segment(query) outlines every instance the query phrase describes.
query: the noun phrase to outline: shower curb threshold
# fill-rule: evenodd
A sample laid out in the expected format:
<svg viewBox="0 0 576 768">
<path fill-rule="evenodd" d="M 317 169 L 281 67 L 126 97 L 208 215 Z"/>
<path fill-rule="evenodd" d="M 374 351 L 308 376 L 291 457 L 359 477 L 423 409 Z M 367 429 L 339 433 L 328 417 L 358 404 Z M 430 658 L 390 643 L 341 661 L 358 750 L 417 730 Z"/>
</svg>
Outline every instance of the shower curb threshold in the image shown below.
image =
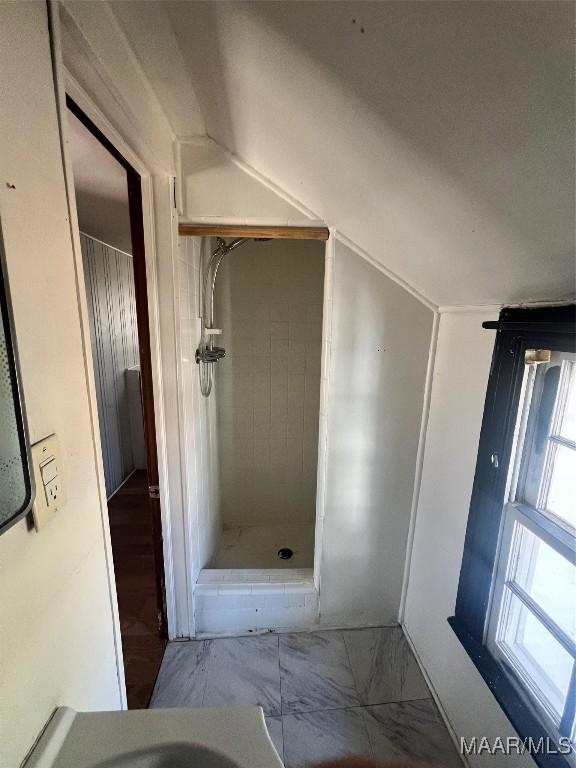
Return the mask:
<svg viewBox="0 0 576 768">
<path fill-rule="evenodd" d="M 312 594 L 316 592 L 313 573 L 313 569 L 203 569 L 200 573 L 194 591 L 196 596 L 244 594 L 260 595 L 267 594 Z"/>
</svg>

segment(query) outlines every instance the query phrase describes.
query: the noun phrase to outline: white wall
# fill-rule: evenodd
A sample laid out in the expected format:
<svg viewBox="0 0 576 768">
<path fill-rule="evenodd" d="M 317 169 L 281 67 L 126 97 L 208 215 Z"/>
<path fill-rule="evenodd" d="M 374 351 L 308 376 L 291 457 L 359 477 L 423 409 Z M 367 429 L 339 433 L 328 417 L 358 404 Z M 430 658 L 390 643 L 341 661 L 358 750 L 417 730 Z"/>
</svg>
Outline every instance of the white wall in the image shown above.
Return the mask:
<svg viewBox="0 0 576 768">
<path fill-rule="evenodd" d="M 337 241 L 334 260 L 332 323 L 328 336 L 330 347 L 330 365 L 328 385 L 328 428 L 326 493 L 320 578 L 320 621 L 330 625 L 388 624 L 397 622 L 405 558 L 428 354 L 434 313 L 349 248 Z"/>
<path fill-rule="evenodd" d="M 404 619 L 404 624 L 456 734 L 467 738 L 487 736 L 490 741 L 497 736 L 504 738 L 515 732 L 446 621 L 454 611 L 482 417 L 495 333 L 481 328 L 482 321 L 497 318 L 498 310 L 443 313 L 440 322 L 421 484 Z M 529 757 L 507 756 L 506 765 L 511 767 L 534 765 Z M 479 765 L 493 761 L 486 756 L 471 758 L 472 765 Z"/>
<path fill-rule="evenodd" d="M 183 238 L 179 240 L 178 255 L 178 318 L 179 339 L 181 416 L 180 427 L 182 450 L 182 472 L 185 503 L 189 518 L 188 529 L 193 544 L 190 554 L 190 570 L 192 583 L 196 582 L 200 570 L 207 566 L 217 549 L 221 530 L 219 495 L 215 402 L 214 392 L 210 398 L 204 398 L 200 393 L 198 368 L 195 357 L 200 335 L 199 312 L 199 272 L 201 249 L 211 250 L 211 239 L 203 243 L 201 238 Z"/>
<path fill-rule="evenodd" d="M 226 356 L 216 365 L 214 395 L 217 420 L 221 515 L 224 527 L 304 523 L 313 524 L 315 517 L 320 391 L 320 376 L 325 242 L 273 240 L 266 242 L 247 242 L 223 260 L 218 272 L 215 294 L 215 325 L 224 331 L 215 341 L 226 349 Z"/>
<path fill-rule="evenodd" d="M 40 533 L 28 531 L 24 520 L 0 537 L 0 592 L 3 601 L 0 616 L 0 766 L 17 767 L 55 707 L 64 704 L 82 710 L 120 708 L 122 690 L 117 677 L 111 601 L 108 586 L 102 517 L 104 500 L 99 495 L 84 353 L 81 336 L 77 287 L 59 140 L 45 2 L 3 3 L 0 8 L 0 169 L 0 202 L 22 376 L 32 442 L 56 431 L 60 442 L 68 504 Z"/>
<path fill-rule="evenodd" d="M 254 222 L 292 225 L 301 224 L 311 224 L 315 217 L 296 201 L 276 190 L 261 177 L 252 174 L 233 157 L 214 142 L 207 138 L 200 138 L 180 143 L 181 177 L 184 220 L 199 222 L 206 221 L 220 221 L 228 223 Z"/>
</svg>

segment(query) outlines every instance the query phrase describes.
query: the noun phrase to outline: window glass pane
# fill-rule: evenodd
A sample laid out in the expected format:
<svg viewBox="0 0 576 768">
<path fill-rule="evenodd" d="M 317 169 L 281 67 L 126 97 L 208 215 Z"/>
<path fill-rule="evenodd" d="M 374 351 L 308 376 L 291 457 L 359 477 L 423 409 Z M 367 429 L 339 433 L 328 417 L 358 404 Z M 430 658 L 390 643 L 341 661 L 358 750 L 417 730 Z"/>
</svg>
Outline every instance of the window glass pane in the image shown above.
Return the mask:
<svg viewBox="0 0 576 768">
<path fill-rule="evenodd" d="M 563 445 L 556 445 L 551 468 L 550 482 L 547 496 L 546 509 L 552 512 L 571 526 L 576 529 L 576 451 Z"/>
<path fill-rule="evenodd" d="M 568 451 L 576 446 L 562 443 L 576 440 L 576 364 L 573 353 L 563 352 L 553 352 L 549 364 L 529 366 L 531 385 L 526 388 L 524 401 L 520 407 L 518 417 L 521 425 L 517 447 L 516 464 L 512 464 L 515 474 L 511 476 L 511 498 L 521 501 L 539 509 L 553 512 L 570 525 L 576 527 L 576 499 L 574 483 L 570 484 L 568 475 L 572 461 L 572 470 L 576 476 L 576 450 L 572 455 L 572 460 Z M 558 445 L 563 445 L 563 450 L 558 451 L 559 455 L 555 466 L 555 459 Z M 548 502 L 548 495 L 552 491 L 551 506 Z"/>
<path fill-rule="evenodd" d="M 554 719 L 559 722 L 562 716 L 567 695 L 574 661 L 565 649 L 515 595 L 506 587 L 504 606 L 500 621 L 501 625 L 498 634 L 498 642 L 512 663 L 531 687 L 538 700 L 544 704 Z"/>
<path fill-rule="evenodd" d="M 567 439 L 576 442 L 576 365 L 573 363 L 569 364 L 569 383 L 565 409 L 561 423 L 560 434 Z"/>
<path fill-rule="evenodd" d="M 523 525 L 516 523 L 517 549 L 510 577 L 530 595 L 553 621 L 576 642 L 576 568 L 572 563 Z"/>
</svg>

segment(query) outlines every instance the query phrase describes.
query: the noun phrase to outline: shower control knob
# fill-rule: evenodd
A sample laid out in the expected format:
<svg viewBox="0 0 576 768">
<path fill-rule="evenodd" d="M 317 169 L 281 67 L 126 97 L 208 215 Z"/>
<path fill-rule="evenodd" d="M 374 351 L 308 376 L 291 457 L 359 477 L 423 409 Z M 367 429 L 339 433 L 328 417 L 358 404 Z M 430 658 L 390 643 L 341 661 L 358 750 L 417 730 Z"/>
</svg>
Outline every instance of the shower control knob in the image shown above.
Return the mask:
<svg viewBox="0 0 576 768">
<path fill-rule="evenodd" d="M 201 362 L 210 364 L 215 362 L 224 357 L 226 353 L 224 348 L 218 347 L 211 348 L 200 348 L 196 350 L 195 359 L 198 364 Z"/>
</svg>

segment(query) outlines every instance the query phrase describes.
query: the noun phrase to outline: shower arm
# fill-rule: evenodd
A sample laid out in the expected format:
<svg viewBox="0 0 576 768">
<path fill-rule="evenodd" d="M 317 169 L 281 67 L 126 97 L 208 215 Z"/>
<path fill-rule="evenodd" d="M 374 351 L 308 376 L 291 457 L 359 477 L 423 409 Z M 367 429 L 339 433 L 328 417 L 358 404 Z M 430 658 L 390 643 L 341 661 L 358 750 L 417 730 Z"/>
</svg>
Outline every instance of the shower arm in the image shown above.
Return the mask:
<svg viewBox="0 0 576 768">
<path fill-rule="evenodd" d="M 223 238 L 218 237 L 216 249 L 212 253 L 202 277 L 201 338 L 195 357 L 199 366 L 200 388 L 203 396 L 209 397 L 212 387 L 212 365 L 226 355 L 223 348 L 214 346 L 213 338 L 215 333 L 219 332 L 214 326 L 214 297 L 216 278 L 220 264 L 225 255 L 251 239 L 258 241 L 264 241 L 271 238 L 238 238 L 227 244 Z M 203 258 L 201 264 L 203 268 Z"/>
<path fill-rule="evenodd" d="M 222 260 L 228 253 L 252 239 L 257 242 L 267 241 L 271 238 L 250 238 L 240 237 L 227 244 L 223 238 L 217 237 L 218 246 L 212 254 L 206 271 L 206 275 L 204 280 L 203 313 L 203 319 L 206 320 L 206 300 L 208 292 L 208 285 L 210 282 L 210 297 L 208 319 L 209 324 L 208 328 L 212 328 L 214 321 L 214 313 L 213 309 L 215 285 L 218 270 Z"/>
<path fill-rule="evenodd" d="M 207 328 L 209 329 L 213 328 L 214 322 L 214 295 L 216 279 L 219 267 L 224 257 L 233 250 L 244 243 L 247 242 L 248 238 L 239 238 L 228 244 L 221 238 L 218 238 L 218 246 L 212 254 L 208 264 L 204 283 L 203 312 L 203 326 L 202 331 L 204 336 Z M 209 346 L 213 347 L 213 336 L 210 335 Z"/>
</svg>

